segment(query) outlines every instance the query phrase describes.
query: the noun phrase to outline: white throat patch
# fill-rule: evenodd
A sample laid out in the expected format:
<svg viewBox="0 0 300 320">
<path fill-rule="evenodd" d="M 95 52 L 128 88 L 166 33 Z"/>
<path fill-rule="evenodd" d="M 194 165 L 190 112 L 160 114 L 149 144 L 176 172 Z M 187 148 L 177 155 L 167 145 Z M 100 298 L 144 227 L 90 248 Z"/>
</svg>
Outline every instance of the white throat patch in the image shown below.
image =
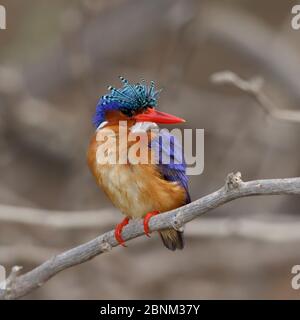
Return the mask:
<svg viewBox="0 0 300 320">
<path fill-rule="evenodd" d="M 104 127 L 108 122 L 109 121 L 103 121 L 97 128 L 96 130 L 98 130 Z"/>
<path fill-rule="evenodd" d="M 144 133 L 151 129 L 157 129 L 158 127 L 158 125 L 156 123 L 152 122 L 138 122 L 130 128 L 131 132 L 135 134 L 138 133 Z"/>
</svg>

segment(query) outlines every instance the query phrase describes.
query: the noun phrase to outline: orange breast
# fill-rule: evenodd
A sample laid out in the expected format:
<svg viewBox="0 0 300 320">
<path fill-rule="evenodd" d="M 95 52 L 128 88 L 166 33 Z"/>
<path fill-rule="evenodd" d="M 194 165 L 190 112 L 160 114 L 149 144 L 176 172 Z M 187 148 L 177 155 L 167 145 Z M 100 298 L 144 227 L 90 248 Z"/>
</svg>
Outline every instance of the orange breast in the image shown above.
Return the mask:
<svg viewBox="0 0 300 320">
<path fill-rule="evenodd" d="M 144 216 L 149 212 L 157 210 L 161 212 L 167 211 L 178 207 L 184 204 L 186 196 L 184 190 L 181 185 L 175 182 L 171 182 L 164 180 L 155 164 L 98 164 L 96 157 L 97 149 L 101 146 L 101 142 L 97 139 L 97 135 L 101 134 L 103 129 L 99 129 L 92 138 L 88 151 L 88 165 L 98 184 L 104 191 L 116 207 L 120 209 L 125 215 L 134 218 L 140 218 Z M 152 152 L 148 148 L 148 144 L 144 144 L 148 152 Z M 117 126 L 109 128 L 117 131 Z"/>
</svg>

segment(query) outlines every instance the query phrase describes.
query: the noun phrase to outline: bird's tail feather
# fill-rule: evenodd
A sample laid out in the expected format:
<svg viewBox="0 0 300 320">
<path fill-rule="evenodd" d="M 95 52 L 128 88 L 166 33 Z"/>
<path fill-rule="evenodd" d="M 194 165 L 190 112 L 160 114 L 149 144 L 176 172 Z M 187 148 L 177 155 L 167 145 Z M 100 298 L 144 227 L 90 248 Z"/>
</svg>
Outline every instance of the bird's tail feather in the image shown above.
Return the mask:
<svg viewBox="0 0 300 320">
<path fill-rule="evenodd" d="M 183 232 L 175 230 L 176 229 L 168 229 L 164 230 L 159 232 L 159 233 L 161 237 L 162 241 L 166 248 L 173 251 L 177 249 L 183 249 L 184 247 L 184 241 Z"/>
</svg>

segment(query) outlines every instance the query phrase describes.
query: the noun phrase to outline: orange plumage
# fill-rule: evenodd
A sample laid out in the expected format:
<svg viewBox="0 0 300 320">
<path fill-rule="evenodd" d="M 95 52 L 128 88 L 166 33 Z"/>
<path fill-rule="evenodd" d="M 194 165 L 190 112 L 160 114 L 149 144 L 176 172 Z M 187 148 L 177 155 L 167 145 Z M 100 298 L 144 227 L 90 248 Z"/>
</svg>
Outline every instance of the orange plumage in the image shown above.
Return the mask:
<svg viewBox="0 0 300 320">
<path fill-rule="evenodd" d="M 118 146 L 119 133 L 119 124 L 109 124 L 96 132 L 91 139 L 88 155 L 88 162 L 90 169 L 99 185 L 107 195 L 115 206 L 120 209 L 123 214 L 131 218 L 143 218 L 149 212 L 157 210 L 161 212 L 165 212 L 181 206 L 185 203 L 186 194 L 184 189 L 177 183 L 166 181 L 161 175 L 155 164 L 97 164 L 96 156 L 97 148 L 104 142 L 97 141 L 97 135 L 101 135 L 108 129 L 113 130 L 116 135 Z M 144 146 L 150 153 L 147 142 Z M 135 142 L 129 142 L 127 147 L 129 147 Z"/>
</svg>

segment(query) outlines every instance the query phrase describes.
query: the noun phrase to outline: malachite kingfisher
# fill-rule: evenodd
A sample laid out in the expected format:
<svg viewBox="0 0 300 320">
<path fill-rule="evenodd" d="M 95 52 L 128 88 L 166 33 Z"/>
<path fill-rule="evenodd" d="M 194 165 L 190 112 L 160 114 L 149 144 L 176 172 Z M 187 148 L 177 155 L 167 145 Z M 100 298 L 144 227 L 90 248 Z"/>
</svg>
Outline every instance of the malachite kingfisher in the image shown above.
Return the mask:
<svg viewBox="0 0 300 320">
<path fill-rule="evenodd" d="M 148 86 L 143 79 L 141 83 L 131 84 L 121 76 L 122 87 L 118 89 L 108 86 L 109 93 L 101 97 L 96 107 L 96 112 L 93 119 L 96 130 L 89 144 L 87 156 L 89 167 L 98 184 L 104 191 L 112 202 L 125 216 L 124 220 L 115 227 L 115 237 L 119 244 L 125 246 L 122 236 L 122 229 L 133 218 L 142 218 L 145 234 L 149 236 L 149 221 L 152 216 L 180 207 L 190 202 L 190 197 L 188 187 L 188 178 L 186 174 L 186 164 L 184 160 L 182 147 L 173 135 L 167 129 L 153 132 L 152 128 L 158 128 L 158 124 L 172 124 L 185 122 L 186 121 L 173 115 L 156 110 L 157 102 L 160 91 L 156 90 L 153 80 Z M 106 154 L 113 154 L 116 160 L 120 158 L 120 148 L 114 148 L 113 144 L 107 144 L 107 132 L 114 133 L 117 147 L 121 140 L 120 127 L 126 123 L 126 130 L 121 131 L 128 137 L 132 133 L 144 131 L 148 139 L 141 144 L 138 153 L 146 152 L 147 156 L 157 159 L 156 163 L 152 161 L 140 163 L 132 163 L 128 154 L 130 148 L 136 141 L 129 140 L 125 154 L 128 162 L 104 163 L 97 161 L 97 153 L 106 142 Z M 183 249 L 184 245 L 183 231 L 172 229 L 158 231 L 164 244 L 169 250 Z M 169 164 L 162 161 L 165 152 L 170 158 Z M 167 147 L 165 141 L 169 142 Z"/>
</svg>

